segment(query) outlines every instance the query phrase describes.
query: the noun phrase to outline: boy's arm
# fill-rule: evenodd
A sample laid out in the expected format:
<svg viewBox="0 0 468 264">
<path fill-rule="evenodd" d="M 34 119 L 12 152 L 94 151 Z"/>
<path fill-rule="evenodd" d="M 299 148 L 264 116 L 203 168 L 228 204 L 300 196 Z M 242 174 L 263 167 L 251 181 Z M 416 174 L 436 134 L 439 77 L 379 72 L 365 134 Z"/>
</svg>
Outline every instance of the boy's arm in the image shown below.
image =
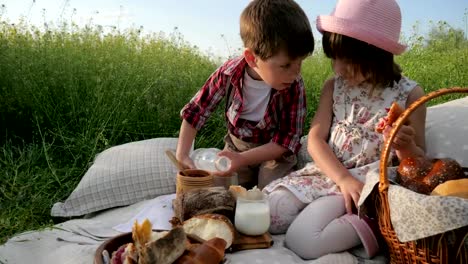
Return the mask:
<svg viewBox="0 0 468 264">
<path fill-rule="evenodd" d="M 182 163 L 184 167 L 191 168 L 195 168 L 193 161 L 190 159 L 189 154 L 190 150 L 198 130 L 202 128 L 206 121 L 225 95 L 226 91 L 225 86 L 226 86 L 227 78 L 223 73 L 225 69 L 225 64 L 220 67 L 210 76 L 202 87 L 190 101 L 190 102 L 185 105 L 181 111 L 182 120 L 176 154 L 176 158 Z"/>
<path fill-rule="evenodd" d="M 190 169 L 195 168 L 195 166 L 192 160 L 189 156 L 189 153 L 194 140 L 197 133 L 197 130 L 193 127 L 185 120 L 183 120 L 181 125 L 178 144 L 177 145 L 176 157 L 179 162 L 186 168 Z"/>
<path fill-rule="evenodd" d="M 181 117 L 198 131 L 201 129 L 209 117 L 221 101 L 226 94 L 226 86 L 228 78 L 224 73 L 228 62 L 221 66 L 214 72 L 212 74 L 201 88 L 193 97 L 190 102 L 185 105 L 181 111 Z"/>
<path fill-rule="evenodd" d="M 230 165 L 234 172 L 237 168 L 244 166 L 250 165 L 259 164 L 265 161 L 272 160 L 276 159 L 288 151 L 288 149 L 281 146 L 273 142 L 269 142 L 269 143 L 253 148 L 243 152 L 234 152 L 227 150 L 219 154 L 229 158 L 234 162 Z"/>
<path fill-rule="evenodd" d="M 231 161 L 231 166 L 229 170 L 224 172 L 219 172 L 216 174 L 226 176 L 238 170 L 238 168 L 250 165 L 259 164 L 265 161 L 272 160 L 276 159 L 289 150 L 273 142 L 268 143 L 248 150 L 243 152 L 235 152 L 228 150 L 224 150 L 219 153 L 220 156 L 224 156 L 228 157 Z"/>
</svg>

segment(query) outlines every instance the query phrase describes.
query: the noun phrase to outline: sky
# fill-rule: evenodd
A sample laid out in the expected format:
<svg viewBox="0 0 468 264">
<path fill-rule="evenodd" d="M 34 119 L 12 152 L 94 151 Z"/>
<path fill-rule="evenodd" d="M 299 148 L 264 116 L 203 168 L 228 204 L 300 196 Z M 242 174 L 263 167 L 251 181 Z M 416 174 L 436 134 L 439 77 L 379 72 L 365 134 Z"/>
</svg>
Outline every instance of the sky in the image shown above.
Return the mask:
<svg viewBox="0 0 468 264">
<path fill-rule="evenodd" d="M 239 34 L 239 15 L 250 0 L 0 0 L 0 20 L 16 24 L 20 18 L 40 27 L 46 22 L 56 24 L 60 21 L 72 21 L 81 26 L 91 23 L 109 28 L 114 25 L 120 29 L 143 27 L 143 33 L 154 33 L 163 32 L 167 34 L 173 33 L 175 29 L 183 36 L 184 40 L 198 47 L 203 52 L 223 57 L 233 55 L 243 46 Z M 445 21 L 454 27 L 463 30 L 466 36 L 468 28 L 468 0 L 398 0 L 402 13 L 402 31 L 405 36 L 411 36 L 414 32 L 413 27 L 418 24 L 418 34 L 425 34 L 431 26 L 430 22 Z M 319 39 L 320 35 L 315 29 L 315 20 L 317 16 L 330 14 L 337 0 L 297 0 L 298 4 L 304 9 L 314 29 L 314 36 Z"/>
</svg>

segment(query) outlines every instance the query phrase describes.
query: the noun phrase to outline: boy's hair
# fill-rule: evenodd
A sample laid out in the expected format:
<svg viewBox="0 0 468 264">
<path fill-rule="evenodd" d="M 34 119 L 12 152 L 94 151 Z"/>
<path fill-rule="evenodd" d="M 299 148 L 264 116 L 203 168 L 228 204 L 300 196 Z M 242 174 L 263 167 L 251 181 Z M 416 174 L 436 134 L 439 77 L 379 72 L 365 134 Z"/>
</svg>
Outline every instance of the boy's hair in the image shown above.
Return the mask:
<svg viewBox="0 0 468 264">
<path fill-rule="evenodd" d="M 362 41 L 340 34 L 323 31 L 322 44 L 325 55 L 329 58 L 345 60 L 352 67 L 354 74 L 361 73 L 367 80 L 369 82 L 375 86 L 384 87 L 392 85 L 394 81 L 398 82 L 401 78 L 401 68 L 394 61 L 394 54 Z"/>
<path fill-rule="evenodd" d="M 240 33 L 245 48 L 249 48 L 258 56 L 263 60 L 265 60 L 275 55 L 281 51 L 285 51 L 290 58 L 294 59 L 302 56 L 309 55 L 314 51 L 314 40 L 313 35 L 309 21 L 304 11 L 297 3 L 292 0 L 252 0 L 242 13 L 240 19 Z"/>
</svg>

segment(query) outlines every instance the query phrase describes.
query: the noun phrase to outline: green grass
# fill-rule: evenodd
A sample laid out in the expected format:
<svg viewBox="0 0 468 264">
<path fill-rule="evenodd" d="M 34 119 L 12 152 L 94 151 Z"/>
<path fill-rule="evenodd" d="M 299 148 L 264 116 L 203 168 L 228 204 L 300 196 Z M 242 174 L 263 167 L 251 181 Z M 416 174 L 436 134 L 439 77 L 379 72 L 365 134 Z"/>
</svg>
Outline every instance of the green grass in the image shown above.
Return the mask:
<svg viewBox="0 0 468 264">
<path fill-rule="evenodd" d="M 103 32 L 98 26 L 79 28 L 75 25 L 62 25 L 44 32 L 24 24 L 12 25 L 2 22 L 0 26 L 0 131 L 0 244 L 16 233 L 28 230 L 42 228 L 64 220 L 50 217 L 50 209 L 55 202 L 64 200 L 76 186 L 96 154 L 109 147 L 127 142 L 157 137 L 177 137 L 180 124 L 179 111 L 194 94 L 217 66 L 219 60 L 205 55 L 185 41 L 177 32 L 167 35 L 143 35 L 137 30 Z M 418 81 L 427 92 L 444 87 L 459 86 L 468 86 L 468 49 L 465 39 L 462 46 L 445 45 L 422 47 L 420 41 L 398 59 L 406 75 Z M 330 61 L 319 50 L 304 62 L 303 75 L 307 87 L 308 109 L 307 126 L 315 111 L 323 81 L 331 75 Z M 197 137 L 196 147 L 222 146 L 222 138 L 225 132 L 222 114 L 219 108 Z M 443 98 L 433 104 L 451 99 Z"/>
</svg>

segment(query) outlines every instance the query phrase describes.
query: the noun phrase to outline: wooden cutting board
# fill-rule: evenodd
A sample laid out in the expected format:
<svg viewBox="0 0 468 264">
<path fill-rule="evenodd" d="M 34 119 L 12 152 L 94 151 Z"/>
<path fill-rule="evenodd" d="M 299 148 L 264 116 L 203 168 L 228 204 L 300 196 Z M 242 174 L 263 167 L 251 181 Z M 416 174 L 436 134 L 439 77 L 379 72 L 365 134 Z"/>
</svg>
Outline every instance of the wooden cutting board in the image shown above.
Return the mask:
<svg viewBox="0 0 468 264">
<path fill-rule="evenodd" d="M 262 235 L 256 236 L 250 236 L 244 235 L 236 231 L 236 236 L 230 248 L 231 252 L 249 249 L 255 249 L 268 248 L 272 246 L 274 241 L 273 240 L 271 236 L 268 232 Z"/>
</svg>

